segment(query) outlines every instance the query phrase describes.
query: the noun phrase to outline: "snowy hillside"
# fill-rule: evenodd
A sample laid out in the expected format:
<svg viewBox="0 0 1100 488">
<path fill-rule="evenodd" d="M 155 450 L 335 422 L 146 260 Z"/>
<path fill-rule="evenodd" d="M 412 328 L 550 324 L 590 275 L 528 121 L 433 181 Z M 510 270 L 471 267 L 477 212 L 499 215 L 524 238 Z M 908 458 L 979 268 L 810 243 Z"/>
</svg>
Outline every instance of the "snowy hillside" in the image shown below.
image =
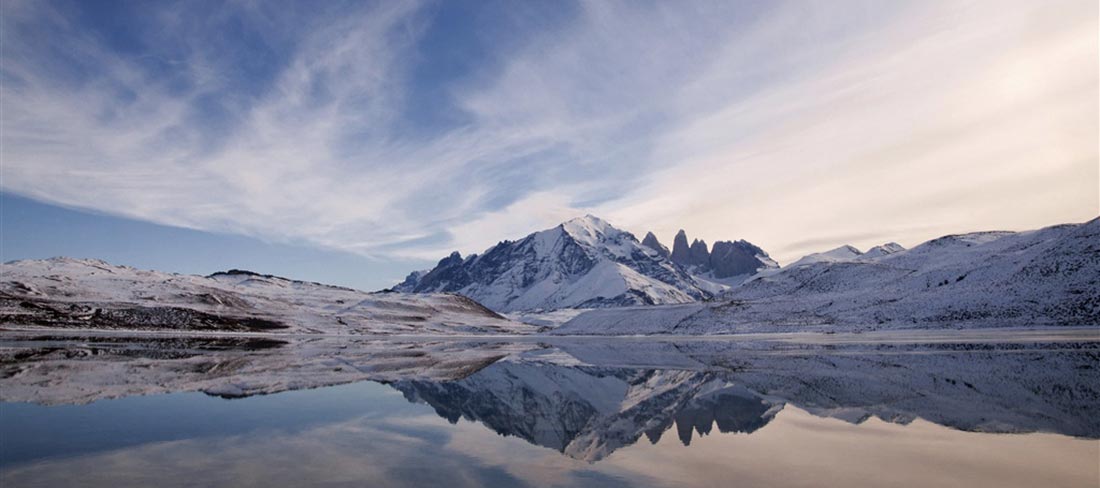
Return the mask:
<svg viewBox="0 0 1100 488">
<path fill-rule="evenodd" d="M 824 263 L 847 262 L 854 261 L 862 256 L 863 253 L 853 246 L 845 245 L 828 251 L 810 254 L 790 264 L 789 267 L 794 267 L 808 265 L 816 263 Z M 879 251 L 876 251 L 876 255 L 880 253 L 883 248 L 879 247 Z"/>
<path fill-rule="evenodd" d="M 451 294 L 411 295 L 396 293 L 374 293 L 235 270 L 205 277 L 164 273 L 113 265 L 97 260 L 62 258 L 8 262 L 0 266 L 0 323 L 9 326 L 69 328 L 314 333 L 369 334 L 531 333 L 535 327 L 505 319 L 468 298 Z"/>
<path fill-rule="evenodd" d="M 554 228 L 537 232 L 517 241 L 503 241 L 480 255 L 462 256 L 456 253 L 440 261 L 437 267 L 427 272 L 415 272 L 394 289 L 405 292 L 455 292 L 472 298 L 496 311 L 505 312 L 570 308 L 594 308 L 644 304 L 668 304 L 692 302 L 710 296 L 685 271 L 655 250 L 638 242 L 634 236 L 592 216 L 585 216 L 564 223 Z"/>
<path fill-rule="evenodd" d="M 882 245 L 865 254 L 847 246 L 807 257 L 781 269 L 761 273 L 710 303 L 670 307 L 637 307 L 629 309 L 585 312 L 565 324 L 556 333 L 595 334 L 628 334 L 651 333 L 703 334 L 800 329 L 979 326 L 984 327 L 1050 325 L 1100 325 L 1100 218 L 1083 224 L 1055 226 L 1028 232 L 983 232 L 941 237 L 904 251 L 895 244 Z"/>
</svg>

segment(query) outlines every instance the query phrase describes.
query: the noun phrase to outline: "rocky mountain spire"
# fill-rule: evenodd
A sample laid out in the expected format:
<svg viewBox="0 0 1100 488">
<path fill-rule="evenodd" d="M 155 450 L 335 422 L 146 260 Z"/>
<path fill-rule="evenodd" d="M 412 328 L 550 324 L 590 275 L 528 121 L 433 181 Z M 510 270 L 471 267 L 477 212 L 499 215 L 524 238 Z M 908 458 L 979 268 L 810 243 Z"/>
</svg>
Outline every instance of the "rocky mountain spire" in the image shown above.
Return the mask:
<svg viewBox="0 0 1100 488">
<path fill-rule="evenodd" d="M 709 266 L 710 255 L 705 241 L 696 239 L 692 243 L 689 249 L 688 264 L 695 266 Z"/>
<path fill-rule="evenodd" d="M 685 231 L 681 229 L 676 235 L 674 239 L 673 248 L 670 257 L 673 262 L 685 267 L 690 264 L 689 253 L 689 247 Z"/>
<path fill-rule="evenodd" d="M 661 256 L 665 258 L 669 257 L 670 253 L 669 249 L 660 243 L 656 237 L 652 232 L 647 232 L 647 233 L 642 241 L 642 244 L 656 251 Z"/>
<path fill-rule="evenodd" d="M 760 269 L 770 267 L 777 267 L 774 263 L 762 249 L 744 240 L 737 241 L 719 241 L 714 243 L 710 257 L 710 266 L 715 278 L 725 278 L 733 276 L 751 274 L 756 272 Z"/>
<path fill-rule="evenodd" d="M 669 260 L 697 275 L 709 274 L 712 278 L 722 279 L 742 275 L 750 275 L 764 268 L 777 268 L 778 266 L 762 249 L 744 240 L 732 241 L 717 241 L 709 250 L 706 241 L 695 239 L 688 245 L 686 233 L 682 230 L 677 233 Z"/>
</svg>

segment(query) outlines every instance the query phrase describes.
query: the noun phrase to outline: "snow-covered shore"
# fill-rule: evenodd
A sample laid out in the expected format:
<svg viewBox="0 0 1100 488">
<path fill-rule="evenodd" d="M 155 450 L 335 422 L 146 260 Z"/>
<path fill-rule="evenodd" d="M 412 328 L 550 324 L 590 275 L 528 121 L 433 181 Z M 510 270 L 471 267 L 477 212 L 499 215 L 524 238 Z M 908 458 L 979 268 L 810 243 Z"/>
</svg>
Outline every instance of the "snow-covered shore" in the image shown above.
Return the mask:
<svg viewBox="0 0 1100 488">
<path fill-rule="evenodd" d="M 204 277 L 141 270 L 90 259 L 56 258 L 8 262 L 0 266 L 0 326 L 51 328 L 161 330 L 332 334 L 523 334 L 536 332 L 537 327 L 504 318 L 466 297 L 453 294 L 432 294 L 374 293 L 235 270 Z"/>
</svg>

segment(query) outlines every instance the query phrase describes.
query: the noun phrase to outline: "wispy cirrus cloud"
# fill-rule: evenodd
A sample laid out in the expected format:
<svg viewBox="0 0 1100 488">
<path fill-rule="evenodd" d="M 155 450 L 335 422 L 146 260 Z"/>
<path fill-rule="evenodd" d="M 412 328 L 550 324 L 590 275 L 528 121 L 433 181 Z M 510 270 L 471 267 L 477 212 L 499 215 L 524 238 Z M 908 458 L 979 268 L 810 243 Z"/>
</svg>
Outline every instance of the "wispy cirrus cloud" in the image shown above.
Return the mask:
<svg viewBox="0 0 1100 488">
<path fill-rule="evenodd" d="M 1065 1 L 1052 11 L 1047 6 L 978 4 L 920 4 L 875 20 L 857 33 L 792 51 L 791 57 L 774 60 L 779 65 L 817 64 L 813 70 L 800 70 L 738 102 L 718 106 L 669 133 L 657 151 L 660 158 L 681 163 L 657 173 L 638 195 L 659 194 L 663 199 L 624 198 L 612 213 L 627 222 L 651 222 L 668 236 L 678 227 L 697 228 L 710 240 L 724 237 L 716 229 L 760 236 L 758 240 L 785 260 L 847 242 L 830 236 L 865 235 L 851 243 L 866 247 L 893 239 L 911 245 L 943 234 L 995 228 L 1022 229 L 1093 218 L 1098 214 L 1098 86 L 1096 5 Z M 797 24 L 835 26 L 843 21 L 834 10 L 806 14 Z M 726 73 L 746 61 L 735 53 L 717 73 Z M 691 186 L 694 192 L 662 191 L 669 186 Z M 780 30 L 798 38 L 791 24 Z"/>
<path fill-rule="evenodd" d="M 5 2 L 3 24 L 3 189 L 37 199 L 167 224 L 298 242 L 378 256 L 433 257 L 457 248 L 467 253 L 589 211 L 636 231 L 653 230 L 668 237 L 680 227 L 709 240 L 748 237 L 786 260 L 808 251 L 797 243 L 829 241 L 828 236 L 875 234 L 906 243 L 943 233 L 993 227 L 1023 228 L 1095 216 L 1097 209 L 1097 28 L 1095 3 L 1068 0 L 1054 9 L 1022 2 L 888 4 L 862 1 L 837 5 L 706 2 L 671 4 L 595 2 L 563 6 L 555 17 L 536 5 L 473 5 L 451 26 L 438 3 L 396 2 L 318 6 L 236 3 L 209 9 L 157 6 L 136 26 L 106 28 L 71 5 Z M 431 39 L 455 29 L 471 29 L 458 47 Z"/>
</svg>

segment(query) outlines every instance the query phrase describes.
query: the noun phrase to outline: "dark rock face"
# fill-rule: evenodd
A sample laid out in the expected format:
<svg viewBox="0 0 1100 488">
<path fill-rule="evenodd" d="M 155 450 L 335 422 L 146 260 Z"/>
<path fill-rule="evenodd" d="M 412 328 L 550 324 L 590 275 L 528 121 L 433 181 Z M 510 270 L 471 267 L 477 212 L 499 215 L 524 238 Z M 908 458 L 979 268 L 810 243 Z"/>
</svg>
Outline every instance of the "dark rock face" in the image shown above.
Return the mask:
<svg viewBox="0 0 1100 488">
<path fill-rule="evenodd" d="M 642 244 L 656 251 L 661 257 L 668 258 L 670 257 L 670 252 L 668 248 L 661 244 L 652 232 L 647 232 L 647 233 L 642 241 Z"/>
<path fill-rule="evenodd" d="M 715 278 L 722 278 L 753 273 L 766 266 L 757 256 L 768 256 L 762 249 L 744 240 L 736 241 L 719 241 L 714 243 L 709 262 Z"/>
<path fill-rule="evenodd" d="M 428 271 L 414 271 L 409 273 L 403 281 L 394 287 L 383 291 L 388 291 L 409 289 L 413 289 L 421 279 Z"/>
<path fill-rule="evenodd" d="M 689 270 L 694 274 L 702 274 L 711 273 L 711 277 L 721 279 L 735 276 L 752 274 L 764 268 L 777 266 L 762 249 L 744 240 L 732 241 L 717 241 L 709 252 L 705 241 L 695 239 L 689 247 L 685 231 L 681 230 L 677 235 L 670 258 L 675 263 Z"/>
<path fill-rule="evenodd" d="M 689 249 L 688 264 L 694 266 L 706 266 L 709 264 L 710 256 L 706 242 L 701 240 L 695 239 Z"/>
<path fill-rule="evenodd" d="M 685 231 L 681 229 L 675 236 L 673 247 L 670 258 L 673 262 L 682 266 L 687 266 L 690 260 L 689 255 L 689 247 Z"/>
<path fill-rule="evenodd" d="M 468 282 L 470 278 L 468 271 L 463 266 L 463 260 L 460 253 L 456 251 L 447 257 L 439 261 L 438 265 L 420 280 L 422 282 L 445 283 L 461 283 Z"/>
</svg>

